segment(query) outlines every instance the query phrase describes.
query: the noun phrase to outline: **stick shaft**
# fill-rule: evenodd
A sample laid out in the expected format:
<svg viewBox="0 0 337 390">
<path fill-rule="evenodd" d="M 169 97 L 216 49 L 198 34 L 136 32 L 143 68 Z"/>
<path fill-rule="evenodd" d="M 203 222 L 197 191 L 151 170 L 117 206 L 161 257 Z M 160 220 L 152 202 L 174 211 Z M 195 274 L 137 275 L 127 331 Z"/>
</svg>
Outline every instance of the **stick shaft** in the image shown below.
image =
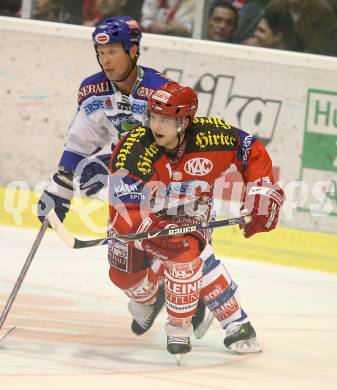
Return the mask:
<svg viewBox="0 0 337 390">
<path fill-rule="evenodd" d="M 166 229 L 159 231 L 135 233 L 124 235 L 118 235 L 114 237 L 110 237 L 101 239 L 85 240 L 81 240 L 73 236 L 64 226 L 57 216 L 54 210 L 51 210 L 47 217 L 52 227 L 64 242 L 71 247 L 77 249 L 105 245 L 114 240 L 121 240 L 127 242 L 131 241 L 148 239 L 162 237 L 179 236 L 196 231 L 200 231 L 220 227 L 231 226 L 241 224 L 249 223 L 252 217 L 248 216 L 218 221 L 213 221 L 206 224 L 197 224 L 186 226 L 182 226 L 175 228 Z"/>
<path fill-rule="evenodd" d="M 48 221 L 46 218 L 41 226 L 39 231 L 30 251 L 22 269 L 13 288 L 5 306 L 1 314 L 0 319 L 0 331 L 2 327 L 13 304 L 21 286 L 29 268 L 37 250 L 40 244 L 45 232 L 48 227 Z"/>
</svg>

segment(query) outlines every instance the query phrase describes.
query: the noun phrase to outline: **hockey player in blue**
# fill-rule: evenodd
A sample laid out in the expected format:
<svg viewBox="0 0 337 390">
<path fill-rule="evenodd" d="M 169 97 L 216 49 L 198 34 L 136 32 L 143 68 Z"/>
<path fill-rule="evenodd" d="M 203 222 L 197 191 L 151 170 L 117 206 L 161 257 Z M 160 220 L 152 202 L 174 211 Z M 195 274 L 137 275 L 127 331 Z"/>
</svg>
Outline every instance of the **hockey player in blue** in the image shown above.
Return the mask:
<svg viewBox="0 0 337 390">
<path fill-rule="evenodd" d="M 142 35 L 138 22 L 127 16 L 104 19 L 93 32 L 92 37 L 97 59 L 102 71 L 88 77 L 81 83 L 78 94 L 78 107 L 74 118 L 68 130 L 65 146 L 59 164 L 57 172 L 52 175 L 38 203 L 38 214 L 41 222 L 53 207 L 57 215 L 63 221 L 69 209 L 74 192 L 74 182 L 81 166 L 79 178 L 81 194 L 88 196 L 96 194 L 106 185 L 108 174 L 108 165 L 111 154 L 97 155 L 106 146 L 111 144 L 111 151 L 120 138 L 142 121 L 149 98 L 153 92 L 168 81 L 166 77 L 153 69 L 138 65 L 139 47 Z M 154 312 L 150 313 L 149 318 L 140 323 L 133 319 L 132 326 L 132 331 L 138 335 L 145 333 L 152 325 L 155 318 L 164 304 L 165 300 L 162 292 Z M 195 328 L 200 324 L 204 316 L 205 306 L 200 302 L 199 311 L 194 320 Z M 144 268 L 152 264 L 142 264 Z"/>
<path fill-rule="evenodd" d="M 97 192 L 104 186 L 104 182 L 88 182 L 96 173 L 109 174 L 103 165 L 108 165 L 110 154 L 97 157 L 97 153 L 105 146 L 110 144 L 112 148 L 117 141 L 138 123 L 142 121 L 142 117 L 146 107 L 148 98 L 155 89 L 167 82 L 167 78 L 153 69 L 137 65 L 139 54 L 139 46 L 142 35 L 138 23 L 130 17 L 124 16 L 104 20 L 93 32 L 92 37 L 98 61 L 103 71 L 88 77 L 81 83 L 78 94 L 78 109 L 68 131 L 64 150 L 59 163 L 58 172 L 53 175 L 39 202 L 39 215 L 42 220 L 49 210 L 50 197 L 55 204 L 55 210 L 60 219 L 64 219 L 69 207 L 73 194 L 73 175 L 79 163 L 91 156 L 96 155 L 96 163 L 81 164 L 84 168 L 81 177 L 81 187 L 85 195 L 91 195 Z"/>
</svg>

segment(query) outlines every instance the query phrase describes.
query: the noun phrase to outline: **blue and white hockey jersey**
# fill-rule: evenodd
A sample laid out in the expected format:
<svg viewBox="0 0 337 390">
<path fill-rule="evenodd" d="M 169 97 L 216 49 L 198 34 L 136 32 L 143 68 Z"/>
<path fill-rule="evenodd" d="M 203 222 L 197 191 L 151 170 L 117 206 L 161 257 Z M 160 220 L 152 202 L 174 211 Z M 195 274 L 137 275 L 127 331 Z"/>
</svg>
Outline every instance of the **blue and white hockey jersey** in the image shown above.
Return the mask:
<svg viewBox="0 0 337 390">
<path fill-rule="evenodd" d="M 78 96 L 78 108 L 74 118 L 68 130 L 65 146 L 59 165 L 73 171 L 81 160 L 98 152 L 108 144 L 112 144 L 112 148 L 117 141 L 135 126 L 136 123 L 142 122 L 143 116 L 146 110 L 148 100 L 154 91 L 169 80 L 163 75 L 153 69 L 141 66 L 137 66 L 137 79 L 130 94 L 125 96 L 107 77 L 104 72 L 100 72 L 85 79 L 80 86 Z"/>
</svg>

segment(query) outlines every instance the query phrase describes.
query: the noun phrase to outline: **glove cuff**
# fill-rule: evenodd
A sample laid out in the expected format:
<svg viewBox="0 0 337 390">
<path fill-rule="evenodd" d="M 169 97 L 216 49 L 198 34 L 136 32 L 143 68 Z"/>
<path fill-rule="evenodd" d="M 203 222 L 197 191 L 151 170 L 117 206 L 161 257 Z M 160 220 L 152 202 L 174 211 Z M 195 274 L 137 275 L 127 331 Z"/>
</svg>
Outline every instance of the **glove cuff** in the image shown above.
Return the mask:
<svg viewBox="0 0 337 390">
<path fill-rule="evenodd" d="M 253 196 L 257 195 L 266 196 L 273 199 L 278 205 L 280 208 L 284 202 L 285 198 L 284 199 L 283 191 L 278 188 L 275 189 L 273 188 L 261 186 L 252 186 L 254 187 L 250 187 L 247 195 L 249 196 Z"/>
<path fill-rule="evenodd" d="M 51 176 L 50 180 L 45 189 L 45 191 L 60 197 L 67 200 L 71 200 L 73 196 L 73 189 L 72 182 L 70 179 L 58 172 Z"/>
</svg>

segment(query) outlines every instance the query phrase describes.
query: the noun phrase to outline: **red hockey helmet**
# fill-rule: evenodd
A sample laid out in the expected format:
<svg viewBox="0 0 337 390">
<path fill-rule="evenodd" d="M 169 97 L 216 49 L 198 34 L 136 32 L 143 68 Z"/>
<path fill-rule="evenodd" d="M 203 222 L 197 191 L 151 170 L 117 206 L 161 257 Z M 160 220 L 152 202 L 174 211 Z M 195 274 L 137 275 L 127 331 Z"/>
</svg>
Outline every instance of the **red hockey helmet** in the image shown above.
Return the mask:
<svg viewBox="0 0 337 390">
<path fill-rule="evenodd" d="M 198 108 L 198 99 L 196 93 L 189 87 L 182 86 L 175 82 L 169 82 L 164 85 L 155 91 L 155 93 L 150 97 L 148 105 L 148 110 L 152 113 L 165 116 L 177 118 L 190 117 L 190 121 L 192 121 Z"/>
</svg>

